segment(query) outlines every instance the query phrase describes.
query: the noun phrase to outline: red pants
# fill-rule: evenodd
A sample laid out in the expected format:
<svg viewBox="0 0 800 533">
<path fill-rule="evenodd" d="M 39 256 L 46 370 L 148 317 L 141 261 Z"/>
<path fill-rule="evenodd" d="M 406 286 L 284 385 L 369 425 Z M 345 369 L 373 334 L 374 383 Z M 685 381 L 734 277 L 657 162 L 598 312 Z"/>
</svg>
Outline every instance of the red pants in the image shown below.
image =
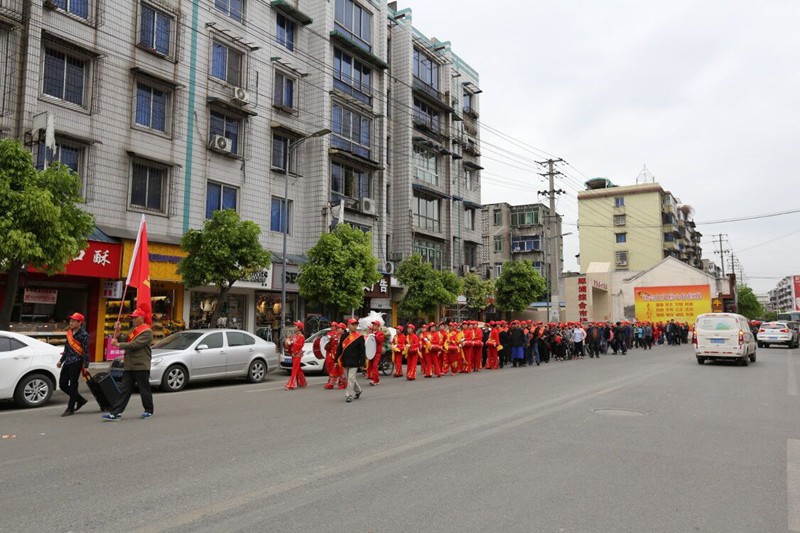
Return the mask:
<svg viewBox="0 0 800 533">
<path fill-rule="evenodd" d="M 499 361 L 497 348 L 493 346 L 487 346 L 487 358 L 486 369 L 498 369 Z"/>
<path fill-rule="evenodd" d="M 460 352 L 456 349 L 449 349 L 446 355 L 446 365 L 443 369 L 443 372 L 446 374 L 448 370 L 455 374 L 459 373 L 460 369 Z"/>
<path fill-rule="evenodd" d="M 379 373 L 379 366 L 381 355 L 380 353 L 376 353 L 374 359 L 368 362 L 367 377 L 370 382 L 374 384 L 378 384 L 380 380 Z"/>
<path fill-rule="evenodd" d="M 303 372 L 301 366 L 301 357 L 297 356 L 292 356 L 292 371 L 289 379 L 285 387 L 288 391 L 297 387 L 305 387 L 307 383 Z"/>
<path fill-rule="evenodd" d="M 473 346 L 472 350 L 472 354 L 471 363 L 473 372 L 481 370 L 482 356 L 482 346 Z"/>
<path fill-rule="evenodd" d="M 470 345 L 470 347 L 463 347 L 462 358 L 460 368 L 460 373 L 468 373 L 472 371 L 471 365 L 472 359 L 472 353 L 473 349 Z"/>
<path fill-rule="evenodd" d="M 393 352 L 394 373 L 393 376 L 396 377 L 403 377 L 402 363 L 403 365 L 403 352 Z"/>
<path fill-rule="evenodd" d="M 406 376 L 407 380 L 416 380 L 417 362 L 419 357 L 417 353 L 409 353 L 406 358 L 407 360 L 407 371 Z"/>
</svg>

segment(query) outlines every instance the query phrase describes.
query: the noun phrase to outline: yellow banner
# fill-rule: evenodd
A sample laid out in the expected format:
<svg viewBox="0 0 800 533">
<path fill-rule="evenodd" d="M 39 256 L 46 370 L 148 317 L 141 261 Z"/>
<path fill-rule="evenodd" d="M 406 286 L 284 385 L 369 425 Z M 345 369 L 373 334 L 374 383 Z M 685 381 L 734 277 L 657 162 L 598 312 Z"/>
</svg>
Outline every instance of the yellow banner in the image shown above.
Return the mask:
<svg viewBox="0 0 800 533">
<path fill-rule="evenodd" d="M 667 322 L 673 319 L 678 322 L 694 323 L 697 316 L 703 313 L 711 312 L 712 305 L 709 285 L 696 285 L 694 286 L 642 287 L 634 287 L 636 321 Z"/>
<path fill-rule="evenodd" d="M 148 247 L 150 263 L 150 279 L 154 281 L 167 281 L 182 282 L 182 278 L 177 271 L 177 267 L 182 258 L 188 255 L 178 245 L 174 245 L 148 242 Z M 135 241 L 127 240 L 123 244 L 122 273 L 123 278 L 127 277 Z"/>
</svg>

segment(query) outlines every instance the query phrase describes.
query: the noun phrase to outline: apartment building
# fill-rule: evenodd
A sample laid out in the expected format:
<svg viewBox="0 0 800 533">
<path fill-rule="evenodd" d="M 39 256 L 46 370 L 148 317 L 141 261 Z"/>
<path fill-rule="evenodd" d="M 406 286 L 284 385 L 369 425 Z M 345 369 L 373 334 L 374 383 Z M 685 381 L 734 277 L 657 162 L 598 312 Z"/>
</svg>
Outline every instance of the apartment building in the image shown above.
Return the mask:
<svg viewBox="0 0 800 533">
<path fill-rule="evenodd" d="M 612 271 L 644 271 L 654 266 L 666 257 L 673 257 L 698 269 L 704 269 L 700 244 L 702 235 L 696 228 L 693 218 L 693 210 L 656 182 L 625 186 L 615 186 L 606 178 L 597 178 L 586 182 L 587 189 L 578 193 L 578 205 L 580 240 L 580 272 L 586 272 L 591 262 L 611 263 Z"/>
<path fill-rule="evenodd" d="M 769 310 L 780 312 L 800 311 L 800 276 L 796 275 L 791 275 L 783 278 L 776 284 L 775 288 L 768 292 L 769 302 Z"/>
</svg>

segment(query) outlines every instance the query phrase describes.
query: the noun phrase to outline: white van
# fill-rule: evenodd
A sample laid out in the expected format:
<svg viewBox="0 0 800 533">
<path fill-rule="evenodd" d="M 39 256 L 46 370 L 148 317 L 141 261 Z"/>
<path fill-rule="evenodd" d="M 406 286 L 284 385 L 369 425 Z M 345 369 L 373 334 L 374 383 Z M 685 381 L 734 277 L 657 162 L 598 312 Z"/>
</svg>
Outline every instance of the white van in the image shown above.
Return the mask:
<svg viewBox="0 0 800 533">
<path fill-rule="evenodd" d="M 746 318 L 742 315 L 730 313 L 706 313 L 698 316 L 695 323 L 693 338 L 697 361 L 701 365 L 707 360 L 736 360 L 746 367 L 749 362 L 756 362 L 757 343 Z"/>
</svg>

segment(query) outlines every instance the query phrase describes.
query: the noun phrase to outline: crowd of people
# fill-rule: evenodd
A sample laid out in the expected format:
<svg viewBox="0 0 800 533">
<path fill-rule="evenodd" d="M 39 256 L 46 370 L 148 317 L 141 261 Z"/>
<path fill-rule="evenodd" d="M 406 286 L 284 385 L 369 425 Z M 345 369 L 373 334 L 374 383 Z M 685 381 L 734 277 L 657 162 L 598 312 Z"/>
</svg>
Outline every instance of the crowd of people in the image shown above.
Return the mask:
<svg viewBox="0 0 800 533">
<path fill-rule="evenodd" d="M 347 324 L 332 322 L 324 344 L 324 359 L 329 378 L 324 388 L 345 390 L 347 403 L 360 397 L 363 391 L 357 381 L 357 370 L 364 369 L 370 385 L 380 384 L 379 366 L 382 357 L 391 357 L 394 377 L 403 377 L 410 381 L 417 379 L 417 366 L 425 378 L 498 369 L 508 366 L 521 367 L 571 359 L 599 358 L 601 354 L 625 354 L 632 348 L 651 349 L 655 345 L 675 346 L 689 342 L 689 325 L 671 320 L 667 322 L 630 321 L 582 323 L 546 323 L 524 320 L 480 322 L 469 320 L 463 322 L 407 324 L 396 328 L 396 334 L 391 339 L 379 320 L 372 321 L 364 333 L 358 331 L 358 319 L 350 318 Z M 286 387 L 287 391 L 306 385 L 300 364 L 304 342 L 302 322 L 296 322 L 297 332 L 286 341 L 285 348 L 293 358 L 293 370 Z"/>
</svg>

